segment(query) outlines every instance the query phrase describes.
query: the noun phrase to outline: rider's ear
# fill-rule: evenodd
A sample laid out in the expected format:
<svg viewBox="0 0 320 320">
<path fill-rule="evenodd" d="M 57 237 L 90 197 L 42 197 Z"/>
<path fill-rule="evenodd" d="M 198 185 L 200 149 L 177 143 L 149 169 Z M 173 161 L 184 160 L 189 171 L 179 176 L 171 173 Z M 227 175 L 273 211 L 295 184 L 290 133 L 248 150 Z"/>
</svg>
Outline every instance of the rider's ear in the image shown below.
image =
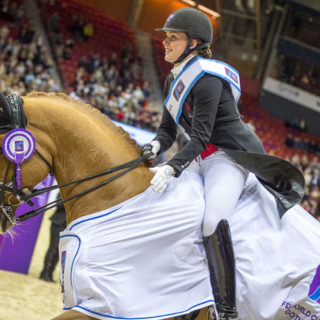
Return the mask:
<svg viewBox="0 0 320 320">
<path fill-rule="evenodd" d="M 193 39 L 190 46 L 190 49 L 192 49 L 196 47 L 198 43 L 196 39 Z"/>
</svg>

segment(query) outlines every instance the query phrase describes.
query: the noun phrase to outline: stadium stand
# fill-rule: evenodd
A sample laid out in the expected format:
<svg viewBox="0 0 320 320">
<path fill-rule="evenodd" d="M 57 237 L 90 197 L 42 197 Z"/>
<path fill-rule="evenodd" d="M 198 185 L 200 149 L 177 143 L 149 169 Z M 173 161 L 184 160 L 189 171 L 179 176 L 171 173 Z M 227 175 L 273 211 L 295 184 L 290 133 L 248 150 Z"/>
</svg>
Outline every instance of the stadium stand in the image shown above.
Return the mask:
<svg viewBox="0 0 320 320">
<path fill-rule="evenodd" d="M 0 45 L 1 49 L 0 56 L 0 90 L 6 94 L 10 92 L 23 95 L 32 90 L 47 91 L 56 91 L 58 88 L 57 84 L 53 77 L 53 71 L 52 67 L 54 62 L 46 55 L 46 50 L 41 37 L 36 36 L 34 31 L 26 15 L 22 5 L 23 1 L 20 0 L 16 1 L 2 1 L 1 5 L 0 28 Z"/>
<path fill-rule="evenodd" d="M 7 94 L 12 93 L 23 95 L 32 90 L 47 91 L 56 91 L 58 87 L 52 75 L 52 64 L 57 63 L 65 92 L 71 96 L 85 100 L 102 111 L 112 119 L 151 131 L 156 131 L 162 114 L 152 109 L 149 100 L 151 85 L 142 78 L 142 67 L 141 59 L 137 54 L 134 32 L 127 24 L 96 10 L 93 6 L 74 0 L 66 1 L 38 0 L 38 4 L 55 57 L 55 61 L 48 60 L 41 38 L 37 38 L 23 10 L 22 0 L 8 1 L 3 0 L 1 4 L 0 29 L 0 89 Z M 309 132 L 307 122 L 302 118 L 289 118 L 285 121 L 270 116 L 270 112 L 265 108 L 261 108 L 259 93 L 251 94 L 244 91 L 240 103 L 243 118 L 261 138 L 267 152 L 291 161 L 305 173 L 307 183 L 306 195 L 302 205 L 316 217 L 320 216 L 319 196 L 320 144 L 320 137 Z M 152 36 L 154 60 L 161 84 L 172 67 L 163 60 L 162 38 Z M 278 79 L 290 81 L 290 76 L 287 71 L 290 67 L 282 67 Z M 291 37 L 293 31 L 286 25 L 286 35 Z M 182 146 L 184 141 L 180 136 L 177 143 Z"/>
<path fill-rule="evenodd" d="M 67 92 L 88 102 L 98 108 L 112 119 L 149 130 L 155 131 L 160 119 L 160 115 L 151 109 L 149 103 L 150 86 L 148 82 L 143 80 L 141 74 L 141 61 L 137 55 L 135 46 L 133 30 L 125 24 L 97 11 L 92 6 L 73 1 L 48 2 L 39 0 L 40 5 L 57 61 L 63 82 Z M 89 25 L 91 30 L 91 36 L 85 36 L 85 30 Z M 108 34 L 108 41 L 104 40 Z"/>
</svg>

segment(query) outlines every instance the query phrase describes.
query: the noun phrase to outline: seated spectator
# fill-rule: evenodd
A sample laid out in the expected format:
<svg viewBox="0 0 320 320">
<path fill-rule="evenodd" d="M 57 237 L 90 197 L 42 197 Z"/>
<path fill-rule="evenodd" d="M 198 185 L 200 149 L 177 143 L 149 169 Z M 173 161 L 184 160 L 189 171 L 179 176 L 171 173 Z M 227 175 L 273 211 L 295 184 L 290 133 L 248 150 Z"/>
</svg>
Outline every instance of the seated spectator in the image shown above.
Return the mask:
<svg viewBox="0 0 320 320">
<path fill-rule="evenodd" d="M 71 18 L 71 20 L 68 26 L 68 30 L 72 33 L 74 38 L 76 42 L 78 41 L 82 41 L 83 39 L 83 30 L 85 23 L 85 21 L 83 17 L 79 16 L 75 13 L 74 13 Z"/>
<path fill-rule="evenodd" d="M 124 118 L 125 115 L 122 109 L 118 107 L 116 115 L 116 119 L 115 120 L 119 122 L 122 122 Z"/>
<path fill-rule="evenodd" d="M 310 213 L 311 211 L 311 206 L 308 200 L 307 199 L 303 201 L 302 201 L 301 205 L 303 209 L 304 209 L 308 212 Z"/>
<path fill-rule="evenodd" d="M 320 188 L 320 181 L 319 170 L 317 167 L 311 170 L 312 179 L 309 186 L 311 191 L 316 187 Z"/>
<path fill-rule="evenodd" d="M 302 169 L 303 172 L 307 171 L 309 164 L 309 160 L 307 156 L 305 155 L 303 155 L 301 159 L 301 162 L 300 162 Z"/>
<path fill-rule="evenodd" d="M 293 148 L 294 144 L 293 135 L 289 133 L 286 138 L 285 140 L 285 144 L 286 146 L 291 148 L 292 146 Z"/>
<path fill-rule="evenodd" d="M 22 28 L 19 34 L 19 42 L 23 44 L 29 44 L 33 41 L 35 33 L 35 31 L 31 28 L 29 24 L 25 24 Z"/>
<path fill-rule="evenodd" d="M 291 159 L 292 165 L 293 163 L 296 167 L 300 167 L 300 158 L 299 153 L 298 155 L 297 153 L 293 155 Z"/>
<path fill-rule="evenodd" d="M 85 41 L 87 41 L 93 37 L 94 32 L 94 28 L 92 23 L 88 22 L 84 25 L 83 30 L 83 37 Z"/>
<path fill-rule="evenodd" d="M 5 42 L 10 32 L 10 31 L 7 24 L 4 24 L 0 29 L 0 41 Z"/>
<path fill-rule="evenodd" d="M 58 33 L 60 32 L 59 23 L 59 16 L 57 12 L 55 12 L 50 16 L 49 21 L 49 31 L 53 32 L 54 33 Z"/>
<path fill-rule="evenodd" d="M 66 47 L 64 47 L 62 53 L 62 58 L 66 60 L 70 60 L 71 59 L 72 51 L 70 48 Z"/>
<path fill-rule="evenodd" d="M 135 103 L 139 103 L 139 104 L 143 105 L 143 103 L 146 97 L 145 96 L 143 91 L 139 85 L 136 85 L 132 93 L 132 96 Z"/>
<path fill-rule="evenodd" d="M 305 132 L 307 131 L 307 124 L 305 120 L 306 119 L 300 119 L 299 128 L 300 131 Z"/>
<path fill-rule="evenodd" d="M 318 214 L 319 206 L 320 194 L 318 185 L 317 187 L 316 185 L 310 193 L 310 199 L 309 204 L 310 202 L 311 208 L 310 213 L 314 216 L 316 216 Z"/>
</svg>

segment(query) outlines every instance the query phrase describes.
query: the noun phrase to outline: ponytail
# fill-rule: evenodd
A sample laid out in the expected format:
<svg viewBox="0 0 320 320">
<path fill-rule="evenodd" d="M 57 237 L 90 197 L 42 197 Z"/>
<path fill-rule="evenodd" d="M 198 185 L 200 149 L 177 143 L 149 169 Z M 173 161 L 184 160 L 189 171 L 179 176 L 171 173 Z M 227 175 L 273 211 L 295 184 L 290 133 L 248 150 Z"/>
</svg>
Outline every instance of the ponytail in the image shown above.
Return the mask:
<svg viewBox="0 0 320 320">
<path fill-rule="evenodd" d="M 210 48 L 206 48 L 198 50 L 198 56 L 205 58 L 209 58 L 208 59 L 212 58 L 212 53 Z"/>
<path fill-rule="evenodd" d="M 204 47 L 206 48 L 202 48 L 198 50 L 197 51 L 197 55 L 203 58 L 208 58 L 208 59 L 212 58 L 212 52 L 210 48 L 208 47 Z M 198 45 L 205 43 L 202 40 L 198 39 L 196 39 L 198 43 Z"/>
</svg>

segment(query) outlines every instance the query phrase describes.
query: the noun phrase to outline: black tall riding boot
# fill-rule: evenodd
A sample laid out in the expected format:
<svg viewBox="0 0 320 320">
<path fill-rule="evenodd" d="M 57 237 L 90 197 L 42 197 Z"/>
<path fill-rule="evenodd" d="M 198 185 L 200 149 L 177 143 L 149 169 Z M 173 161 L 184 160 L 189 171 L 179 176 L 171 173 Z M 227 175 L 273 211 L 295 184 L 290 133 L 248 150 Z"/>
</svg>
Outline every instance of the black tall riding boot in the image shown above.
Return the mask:
<svg viewBox="0 0 320 320">
<path fill-rule="evenodd" d="M 219 223 L 215 232 L 212 236 L 204 238 L 204 243 L 207 255 L 210 272 L 210 278 L 219 318 L 219 320 L 227 320 L 236 319 L 240 320 L 236 308 L 236 303 L 235 292 L 236 288 L 235 271 L 235 262 L 230 230 L 227 220 L 221 220 Z"/>
<path fill-rule="evenodd" d="M 54 282 L 53 277 L 53 273 L 56 266 L 58 262 L 59 258 L 59 254 L 58 247 L 50 246 L 45 257 L 44 265 L 43 269 L 40 274 L 39 278 L 49 282 Z"/>
<path fill-rule="evenodd" d="M 44 267 L 44 268 L 41 272 L 39 278 L 44 280 L 45 281 L 50 282 L 54 282 L 53 278 L 53 274 L 54 268 L 53 269 L 52 265 L 48 265 Z"/>
</svg>

